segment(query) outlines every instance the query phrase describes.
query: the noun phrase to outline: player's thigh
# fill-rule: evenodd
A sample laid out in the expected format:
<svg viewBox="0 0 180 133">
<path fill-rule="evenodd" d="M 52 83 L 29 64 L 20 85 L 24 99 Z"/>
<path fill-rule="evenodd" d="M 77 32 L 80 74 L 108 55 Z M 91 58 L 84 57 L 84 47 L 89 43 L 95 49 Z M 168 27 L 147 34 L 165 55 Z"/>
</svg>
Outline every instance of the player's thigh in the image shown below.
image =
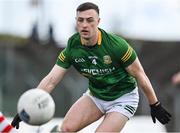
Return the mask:
<svg viewBox="0 0 180 133">
<path fill-rule="evenodd" d="M 67 113 L 62 124 L 61 129 L 70 131 L 77 131 L 83 128 L 93 122 L 97 120 L 102 117 L 103 114 L 98 108 L 89 96 L 85 95 L 83 95 L 78 101 L 73 104 L 73 105 Z"/>
<path fill-rule="evenodd" d="M 103 121 L 102 122 L 98 127 L 96 130 L 96 132 L 119 132 L 121 131 L 128 120 L 128 118 L 122 114 L 118 112 L 112 112 L 107 114 L 106 114 Z"/>
</svg>

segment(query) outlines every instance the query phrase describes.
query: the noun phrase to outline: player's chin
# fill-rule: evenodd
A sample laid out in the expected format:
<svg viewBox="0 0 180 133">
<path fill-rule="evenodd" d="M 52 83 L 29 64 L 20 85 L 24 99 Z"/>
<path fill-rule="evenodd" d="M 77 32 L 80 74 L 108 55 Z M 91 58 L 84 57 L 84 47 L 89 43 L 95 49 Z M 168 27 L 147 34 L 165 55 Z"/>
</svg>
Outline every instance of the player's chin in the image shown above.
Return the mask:
<svg viewBox="0 0 180 133">
<path fill-rule="evenodd" d="M 90 39 L 90 36 L 86 34 L 81 34 L 81 36 L 82 38 L 87 40 Z"/>
</svg>

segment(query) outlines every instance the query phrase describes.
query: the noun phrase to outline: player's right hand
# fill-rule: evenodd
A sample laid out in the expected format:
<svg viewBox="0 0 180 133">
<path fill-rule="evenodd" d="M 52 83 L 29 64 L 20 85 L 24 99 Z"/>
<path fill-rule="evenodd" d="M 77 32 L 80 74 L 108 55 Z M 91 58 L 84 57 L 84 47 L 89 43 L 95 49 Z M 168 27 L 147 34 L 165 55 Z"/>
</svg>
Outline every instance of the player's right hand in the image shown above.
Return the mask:
<svg viewBox="0 0 180 133">
<path fill-rule="evenodd" d="M 22 120 L 20 118 L 18 114 L 16 114 L 16 115 L 13 119 L 11 123 L 11 125 L 17 129 L 19 129 L 19 124 Z"/>
</svg>

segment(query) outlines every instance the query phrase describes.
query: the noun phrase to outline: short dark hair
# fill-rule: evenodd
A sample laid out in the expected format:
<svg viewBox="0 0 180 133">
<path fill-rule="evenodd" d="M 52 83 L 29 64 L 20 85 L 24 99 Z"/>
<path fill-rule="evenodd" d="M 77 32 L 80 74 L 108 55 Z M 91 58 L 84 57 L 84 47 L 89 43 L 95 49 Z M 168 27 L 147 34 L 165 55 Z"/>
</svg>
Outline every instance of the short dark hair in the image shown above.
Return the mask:
<svg viewBox="0 0 180 133">
<path fill-rule="evenodd" d="M 91 9 L 94 9 L 99 15 L 99 9 L 97 5 L 93 3 L 89 2 L 86 2 L 78 6 L 76 11 L 78 12 L 79 10 L 80 12 L 83 11 Z"/>
</svg>

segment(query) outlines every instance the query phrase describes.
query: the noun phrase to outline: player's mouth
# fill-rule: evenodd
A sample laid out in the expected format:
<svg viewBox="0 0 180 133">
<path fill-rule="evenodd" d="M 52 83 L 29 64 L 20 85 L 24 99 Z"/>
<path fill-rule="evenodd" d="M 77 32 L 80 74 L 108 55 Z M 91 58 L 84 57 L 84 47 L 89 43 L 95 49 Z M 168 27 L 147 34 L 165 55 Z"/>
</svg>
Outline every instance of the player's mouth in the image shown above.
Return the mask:
<svg viewBox="0 0 180 133">
<path fill-rule="evenodd" d="M 81 30 L 81 34 L 86 35 L 90 32 L 87 30 Z"/>
</svg>

